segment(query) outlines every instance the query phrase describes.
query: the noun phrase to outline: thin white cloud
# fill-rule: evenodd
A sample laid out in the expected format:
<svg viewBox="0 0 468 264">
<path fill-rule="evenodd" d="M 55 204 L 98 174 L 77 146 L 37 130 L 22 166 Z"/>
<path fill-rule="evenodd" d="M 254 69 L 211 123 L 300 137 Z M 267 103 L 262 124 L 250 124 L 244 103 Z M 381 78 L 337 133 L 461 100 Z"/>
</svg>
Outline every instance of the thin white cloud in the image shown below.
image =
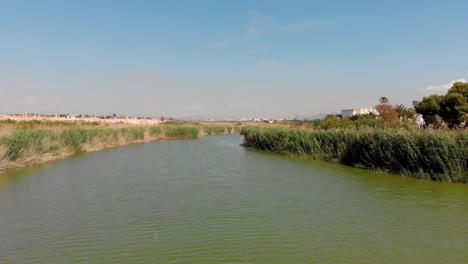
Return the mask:
<svg viewBox="0 0 468 264">
<path fill-rule="evenodd" d="M 242 40 L 246 38 L 244 37 L 246 36 L 239 34 L 235 35 L 232 35 L 228 37 L 226 37 L 216 42 L 215 42 L 214 46 L 219 49 L 225 49 Z"/>
<path fill-rule="evenodd" d="M 284 32 L 297 32 L 309 30 L 318 30 L 322 28 L 323 28 L 323 24 L 319 22 L 300 22 L 302 23 L 297 23 L 289 25 L 283 27 L 279 27 L 278 30 Z"/>
<path fill-rule="evenodd" d="M 275 68 L 279 66 L 280 66 L 280 64 L 279 62 L 275 60 L 270 59 L 268 60 L 264 60 L 260 62 L 259 61 L 259 66 L 266 69 L 270 69 Z"/>
<path fill-rule="evenodd" d="M 252 39 L 256 37 L 261 33 L 266 32 L 273 30 L 276 26 L 274 21 L 273 21 L 272 17 L 268 16 L 255 16 L 252 20 L 248 25 L 245 32 L 245 36 L 249 39 Z"/>
<path fill-rule="evenodd" d="M 315 21 L 304 21 L 296 23 L 290 24 L 277 24 L 271 16 L 255 15 L 250 21 L 242 32 L 235 33 L 228 36 L 215 43 L 215 46 L 223 49 L 236 43 L 248 40 L 253 40 L 259 37 L 260 35 L 268 33 L 289 33 L 323 29 L 325 25 L 323 22 Z"/>
<path fill-rule="evenodd" d="M 445 84 L 437 85 L 431 85 L 421 90 L 425 91 L 440 92 L 444 92 L 448 90 L 452 87 L 455 82 L 466 82 L 466 79 L 456 79 L 458 80 L 453 80 L 450 82 Z"/>
</svg>

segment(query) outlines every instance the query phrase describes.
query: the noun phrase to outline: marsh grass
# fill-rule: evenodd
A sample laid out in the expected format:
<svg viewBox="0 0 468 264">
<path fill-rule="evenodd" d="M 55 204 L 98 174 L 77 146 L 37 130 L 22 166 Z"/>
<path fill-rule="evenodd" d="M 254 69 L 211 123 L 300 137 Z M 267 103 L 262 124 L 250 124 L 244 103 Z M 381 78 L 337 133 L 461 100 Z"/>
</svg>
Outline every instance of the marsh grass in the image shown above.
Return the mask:
<svg viewBox="0 0 468 264">
<path fill-rule="evenodd" d="M 27 125 L 27 122 L 4 121 L 0 125 L 0 173 L 10 168 L 21 167 L 54 159 L 61 158 L 77 153 L 89 151 L 94 151 L 106 148 L 154 140 L 167 139 L 191 139 L 201 137 L 205 135 L 223 134 L 227 132 L 235 132 L 236 129 L 230 126 L 209 126 L 197 124 L 158 125 L 156 126 L 93 126 L 95 125 L 83 126 L 79 124 L 57 122 L 60 124 L 52 122 L 53 126 L 48 126 L 49 122 L 33 122 Z"/>
<path fill-rule="evenodd" d="M 418 131 L 386 130 L 314 130 L 310 131 L 274 128 L 267 128 L 250 127 L 242 129 L 241 134 L 245 136 L 245 146 L 281 154 L 319 159 L 372 170 L 376 170 L 418 178 L 450 182 L 468 182 L 468 132 L 464 131 L 456 132 Z"/>
<path fill-rule="evenodd" d="M 157 137 L 162 135 L 163 133 L 163 131 L 161 127 L 159 126 L 154 126 L 149 128 L 149 135 L 152 137 Z"/>
<path fill-rule="evenodd" d="M 198 127 L 193 127 L 173 126 L 165 126 L 164 129 L 164 135 L 168 138 L 198 138 L 200 133 L 200 128 Z"/>
<path fill-rule="evenodd" d="M 225 126 L 218 126 L 208 125 L 203 127 L 203 132 L 204 130 L 205 134 L 209 135 L 222 134 L 226 133 L 227 130 Z"/>
</svg>

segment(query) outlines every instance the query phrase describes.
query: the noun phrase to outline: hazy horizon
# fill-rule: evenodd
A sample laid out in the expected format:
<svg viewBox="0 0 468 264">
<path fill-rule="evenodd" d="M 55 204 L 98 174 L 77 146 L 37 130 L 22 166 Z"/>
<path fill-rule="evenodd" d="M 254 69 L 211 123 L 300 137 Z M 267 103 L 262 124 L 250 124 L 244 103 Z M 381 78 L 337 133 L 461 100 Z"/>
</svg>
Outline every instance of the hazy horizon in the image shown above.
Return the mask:
<svg viewBox="0 0 468 264">
<path fill-rule="evenodd" d="M 370 1 L 329 1 L 325 2 L 299 1 L 288 3 L 281 1 L 88 1 L 3 1 L 0 5 L 0 112 L 46 112 L 144 115 L 175 117 L 205 116 L 217 118 L 236 117 L 268 117 L 277 118 L 314 115 L 320 113 L 335 113 L 343 108 L 375 106 L 382 95 L 388 97 L 391 103 L 410 106 L 412 101 L 433 93 L 445 93 L 452 81 L 468 79 L 468 54 L 465 49 L 468 38 L 468 19 L 465 15 L 468 5 L 467 1 L 393 1 L 385 3 Z"/>
</svg>

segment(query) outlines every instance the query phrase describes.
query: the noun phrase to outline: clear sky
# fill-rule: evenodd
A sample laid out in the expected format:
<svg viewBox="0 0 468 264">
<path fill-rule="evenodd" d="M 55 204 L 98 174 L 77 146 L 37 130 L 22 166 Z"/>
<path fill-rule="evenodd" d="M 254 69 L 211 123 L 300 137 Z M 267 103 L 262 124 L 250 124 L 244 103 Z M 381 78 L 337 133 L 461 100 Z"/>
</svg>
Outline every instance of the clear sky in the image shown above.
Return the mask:
<svg viewBox="0 0 468 264">
<path fill-rule="evenodd" d="M 412 101 L 430 93 L 442 93 L 452 80 L 468 79 L 468 1 L 410 1 L 299 1 L 230 1 L 204 0 L 142 1 L 105 0 L 73 1 L 0 0 L 0 112 L 120 113 L 125 114 L 178 117 L 195 116 L 226 117 L 284 117 L 305 116 L 323 112 L 332 113 L 344 108 L 374 106 L 382 95 L 388 97 L 391 103 L 402 103 L 410 106 Z"/>
</svg>

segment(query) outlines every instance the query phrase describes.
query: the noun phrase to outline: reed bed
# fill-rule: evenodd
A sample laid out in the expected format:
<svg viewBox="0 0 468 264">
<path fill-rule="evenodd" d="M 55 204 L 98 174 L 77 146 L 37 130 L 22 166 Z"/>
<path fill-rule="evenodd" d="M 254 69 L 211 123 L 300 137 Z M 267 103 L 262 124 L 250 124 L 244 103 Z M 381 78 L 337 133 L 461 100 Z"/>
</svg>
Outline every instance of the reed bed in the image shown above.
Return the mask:
<svg viewBox="0 0 468 264">
<path fill-rule="evenodd" d="M 173 127 L 164 127 L 164 132 L 166 137 L 171 138 L 195 138 L 199 137 L 200 132 L 200 128 L 198 127 L 189 127 L 175 126 Z"/>
<path fill-rule="evenodd" d="M 402 175 L 429 180 L 451 182 L 468 182 L 468 131 L 449 132 L 427 131 L 379 130 L 299 130 L 275 128 L 246 127 L 242 129 L 241 133 L 245 138 L 245 146 L 256 149 L 287 155 L 317 159 L 334 162 L 356 167 Z"/>
<path fill-rule="evenodd" d="M 203 130 L 208 135 L 218 134 L 222 134 L 226 133 L 226 127 L 222 126 L 215 126 L 211 125 L 209 126 L 205 126 Z"/>
<path fill-rule="evenodd" d="M 155 140 L 199 138 L 206 134 L 211 135 L 229 133 L 236 131 L 233 128 L 226 126 L 182 125 L 133 126 L 122 127 L 90 126 L 55 124 L 49 127 L 45 124 L 37 122 L 30 124 L 20 122 L 20 124 L 10 123 L 2 123 L 7 126 L 0 127 L 0 173 L 9 169 L 17 167 L 22 167 L 34 164 L 62 158 L 76 153 L 99 150 L 101 149 Z"/>
</svg>

